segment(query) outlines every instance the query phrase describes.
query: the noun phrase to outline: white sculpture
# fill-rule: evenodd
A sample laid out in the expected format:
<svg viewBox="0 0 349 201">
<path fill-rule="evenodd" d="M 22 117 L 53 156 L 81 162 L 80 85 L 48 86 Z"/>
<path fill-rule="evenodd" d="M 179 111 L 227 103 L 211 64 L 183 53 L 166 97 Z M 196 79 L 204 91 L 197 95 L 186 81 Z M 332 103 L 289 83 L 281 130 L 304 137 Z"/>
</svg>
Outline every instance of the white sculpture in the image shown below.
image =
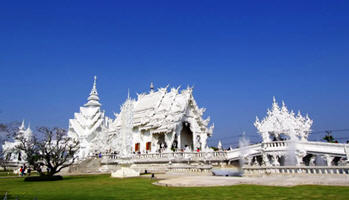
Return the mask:
<svg viewBox="0 0 349 201">
<path fill-rule="evenodd" d="M 120 169 L 116 171 L 111 173 L 111 177 L 116 178 L 123 178 L 136 177 L 140 176 L 140 173 L 133 169 L 128 167 L 121 167 Z"/>
<path fill-rule="evenodd" d="M 118 143 L 119 150 L 120 156 L 125 157 L 130 156 L 128 155 L 132 154 L 133 148 L 132 149 L 133 141 L 133 103 L 134 101 L 130 99 L 130 98 L 129 94 L 128 97 L 126 101 L 123 105 L 121 109 L 122 113 L 121 114 L 121 129 L 119 133 L 118 138 L 115 139 Z M 111 147 L 114 148 L 115 150 L 115 147 Z"/>
<path fill-rule="evenodd" d="M 256 121 L 254 124 L 258 131 L 261 135 L 264 142 L 270 142 L 272 137 L 276 138 L 276 140 L 281 140 L 281 136 L 282 134 L 290 138 L 290 140 L 296 140 L 307 141 L 308 136 L 311 131 L 311 127 L 313 122 L 308 116 L 304 117 L 298 111 L 298 115 L 296 117 L 293 111 L 289 111 L 283 101 L 282 103 L 282 107 L 280 108 L 274 97 L 273 102 L 272 109 L 267 111 L 267 116 L 261 122 L 256 116 Z"/>
<path fill-rule="evenodd" d="M 217 146 L 218 150 L 222 151 L 223 147 L 220 139 Z"/>
</svg>

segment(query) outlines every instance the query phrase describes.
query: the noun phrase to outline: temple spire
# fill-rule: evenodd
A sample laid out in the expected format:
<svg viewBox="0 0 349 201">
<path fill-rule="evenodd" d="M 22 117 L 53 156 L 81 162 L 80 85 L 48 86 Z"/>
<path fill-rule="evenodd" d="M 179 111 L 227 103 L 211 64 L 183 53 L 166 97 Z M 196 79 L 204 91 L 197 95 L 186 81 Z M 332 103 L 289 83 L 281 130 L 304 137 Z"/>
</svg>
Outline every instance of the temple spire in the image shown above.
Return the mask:
<svg viewBox="0 0 349 201">
<path fill-rule="evenodd" d="M 99 107 L 102 105 L 99 102 L 98 91 L 97 93 L 96 82 L 97 78 L 98 77 L 94 76 L 94 81 L 93 86 L 91 90 L 90 94 L 88 98 L 88 103 L 84 105 L 86 106 L 90 106 Z"/>
<path fill-rule="evenodd" d="M 152 81 L 150 84 L 150 92 L 153 92 L 154 90 L 154 85 Z"/>
<path fill-rule="evenodd" d="M 279 110 L 279 106 L 276 100 L 275 96 L 273 96 L 272 112 L 280 111 Z"/>
<path fill-rule="evenodd" d="M 20 127 L 19 128 L 20 130 L 24 130 L 25 128 L 25 121 L 23 120 Z"/>
<path fill-rule="evenodd" d="M 91 90 L 90 95 L 98 95 L 97 89 L 96 88 L 96 84 L 97 76 L 94 76 L 94 80 L 93 87 Z"/>
<path fill-rule="evenodd" d="M 223 149 L 221 140 L 220 139 L 217 146 L 218 150 L 222 151 L 221 150 Z"/>
</svg>

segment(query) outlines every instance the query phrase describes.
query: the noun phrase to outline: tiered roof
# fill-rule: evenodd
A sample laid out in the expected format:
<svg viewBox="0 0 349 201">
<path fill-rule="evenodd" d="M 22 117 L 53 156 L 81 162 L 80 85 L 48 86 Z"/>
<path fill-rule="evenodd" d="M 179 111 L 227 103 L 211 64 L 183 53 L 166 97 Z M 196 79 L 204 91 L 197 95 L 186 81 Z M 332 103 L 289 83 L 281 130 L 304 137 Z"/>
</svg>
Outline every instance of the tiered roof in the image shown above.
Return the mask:
<svg viewBox="0 0 349 201">
<path fill-rule="evenodd" d="M 193 97 L 193 88 L 189 88 L 179 91 L 180 87 L 176 88 L 171 88 L 168 92 L 168 86 L 164 88 L 161 88 L 156 91 L 151 90 L 150 93 L 146 93 L 138 94 L 137 100 L 133 100 L 134 109 L 133 116 L 133 125 L 141 130 L 149 130 L 153 133 L 168 133 L 174 130 L 185 116 L 192 115 L 197 121 L 200 127 L 202 133 L 212 134 L 213 126 L 207 128 L 210 118 L 204 119 L 202 117 L 205 110 L 204 108 L 199 108 L 196 103 Z M 117 128 L 121 126 L 120 118 L 116 118 L 114 124 Z M 189 108 L 192 107 L 192 113 L 189 114 Z M 120 114 L 122 114 L 122 110 Z"/>
<path fill-rule="evenodd" d="M 92 139 L 94 136 L 96 130 L 100 128 L 101 128 L 105 119 L 104 113 L 100 109 L 101 105 L 99 101 L 98 93 L 96 87 L 96 77 L 95 75 L 93 86 L 91 90 L 90 94 L 88 98 L 88 102 L 82 107 L 80 107 L 80 112 L 74 114 L 74 119 L 70 119 L 69 122 L 70 126 L 70 134 L 74 137 L 87 137 Z"/>
</svg>

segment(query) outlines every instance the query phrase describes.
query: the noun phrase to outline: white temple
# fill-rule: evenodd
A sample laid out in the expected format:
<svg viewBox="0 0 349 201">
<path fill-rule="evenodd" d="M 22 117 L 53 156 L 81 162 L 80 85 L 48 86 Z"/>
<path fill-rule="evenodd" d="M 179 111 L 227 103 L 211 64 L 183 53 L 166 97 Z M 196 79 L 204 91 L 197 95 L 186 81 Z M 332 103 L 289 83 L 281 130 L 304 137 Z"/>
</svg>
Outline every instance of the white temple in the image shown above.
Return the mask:
<svg viewBox="0 0 349 201">
<path fill-rule="evenodd" d="M 263 140 L 261 143 L 251 144 L 244 134 L 240 140 L 238 148 L 224 149 L 220 140 L 217 146 L 218 150 L 214 151 L 207 146 L 207 140 L 212 134 L 214 126 L 209 126 L 210 118 L 203 119 L 204 108 L 199 108 L 193 96 L 193 89 L 189 87 L 180 91 L 179 88 L 161 88 L 155 91 L 152 83 L 149 92 L 138 94 L 137 99 L 132 99 L 129 93 L 125 102 L 121 105 L 119 114 L 115 114 L 115 119 L 111 119 L 105 116 L 105 112 L 101 110 L 101 105 L 96 86 L 96 76 L 86 105 L 80 107 L 80 113 L 75 113 L 74 118 L 69 121 L 69 128 L 68 135 L 80 142 L 79 160 L 71 170 L 83 170 L 105 172 L 112 171 L 115 177 L 135 176 L 144 171 L 175 173 L 209 173 L 213 167 L 237 165 L 244 170 L 244 174 L 250 175 L 273 174 L 349 174 L 349 145 L 342 143 L 333 143 L 314 141 L 308 141 L 308 136 L 311 132 L 312 121 L 307 115 L 303 116 L 299 111 L 296 116 L 293 110 L 289 111 L 283 101 L 281 107 L 273 97 L 272 108 L 267 110 L 267 116 L 260 121 L 257 116 L 254 124 Z M 20 143 L 15 140 L 2 145 L 9 158 L 18 165 L 24 162 L 25 154 L 16 152 L 14 148 Z M 26 128 L 23 122 L 19 129 L 18 135 L 24 135 L 27 139 L 31 139 L 32 135 L 30 128 Z M 101 160 L 84 160 L 91 156 L 97 157 Z"/>
<path fill-rule="evenodd" d="M 257 116 L 254 124 L 262 138 L 264 142 L 270 142 L 274 138 L 274 141 L 282 140 L 282 137 L 284 137 L 288 140 L 296 140 L 307 141 L 308 136 L 311 131 L 311 127 L 313 122 L 308 116 L 303 117 L 299 111 L 296 117 L 294 112 L 288 110 L 284 102 L 282 100 L 282 107 L 280 108 L 274 97 L 273 100 L 272 109 L 267 111 L 267 115 L 261 122 Z"/>
<path fill-rule="evenodd" d="M 95 76 L 94 84 L 88 99 L 88 103 L 80 108 L 80 113 L 75 113 L 74 118 L 69 121 L 69 130 L 68 135 L 80 141 L 81 147 L 79 157 L 84 158 L 89 155 L 97 154 L 101 152 L 106 153 L 116 153 L 125 156 L 135 153 L 153 153 L 190 150 L 208 150 L 207 144 L 207 140 L 212 134 L 214 126 L 208 126 L 210 118 L 203 119 L 204 108 L 199 108 L 196 103 L 193 97 L 193 89 L 189 88 L 179 91 L 179 87 L 168 90 L 168 86 L 154 91 L 152 83 L 150 92 L 139 94 L 136 100 L 129 97 L 121 107 L 120 114 L 115 114 L 116 119 L 112 120 L 105 116 L 100 108 L 101 106 L 96 87 L 96 78 Z"/>
<path fill-rule="evenodd" d="M 17 136 L 16 135 L 14 141 L 5 141 L 5 142 L 2 146 L 2 150 L 4 151 L 4 155 L 9 161 L 17 163 L 20 162 L 24 162 L 25 160 L 25 153 L 23 152 L 18 152 L 16 149 L 16 145 L 17 147 L 20 143 L 20 141 L 16 139 L 17 137 L 22 136 L 28 141 L 31 140 L 33 135 L 33 134 L 29 124 L 27 128 L 26 129 L 24 120 L 23 120 L 21 125 L 18 129 Z"/>
</svg>

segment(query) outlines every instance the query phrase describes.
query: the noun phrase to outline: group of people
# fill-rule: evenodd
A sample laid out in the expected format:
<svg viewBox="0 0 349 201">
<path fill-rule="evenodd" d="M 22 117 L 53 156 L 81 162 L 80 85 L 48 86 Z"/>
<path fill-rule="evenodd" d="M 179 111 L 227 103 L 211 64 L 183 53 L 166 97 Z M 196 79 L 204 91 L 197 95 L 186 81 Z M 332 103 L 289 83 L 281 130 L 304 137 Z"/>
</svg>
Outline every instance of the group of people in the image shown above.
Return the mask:
<svg viewBox="0 0 349 201">
<path fill-rule="evenodd" d="M 26 165 L 23 166 L 21 166 L 18 173 L 20 176 L 24 176 L 24 175 L 28 174 L 29 177 L 31 173 L 31 168 L 26 166 Z"/>
</svg>

